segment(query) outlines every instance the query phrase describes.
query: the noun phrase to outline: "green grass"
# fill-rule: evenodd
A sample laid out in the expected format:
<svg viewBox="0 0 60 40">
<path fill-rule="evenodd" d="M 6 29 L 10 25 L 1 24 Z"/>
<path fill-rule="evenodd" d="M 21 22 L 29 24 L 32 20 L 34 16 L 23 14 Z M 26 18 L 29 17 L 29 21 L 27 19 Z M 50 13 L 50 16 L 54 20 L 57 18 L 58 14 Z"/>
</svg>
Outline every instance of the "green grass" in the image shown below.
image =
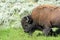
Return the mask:
<svg viewBox="0 0 60 40">
<path fill-rule="evenodd" d="M 1 30 L 0 31 L 0 40 L 60 40 L 60 35 L 56 36 L 58 37 L 51 36 L 47 37 L 43 35 L 37 36 L 38 33 L 40 33 L 40 31 L 35 31 L 32 36 L 28 35 L 28 34 L 23 32 L 22 28 L 17 29 L 13 28 L 9 28 L 11 29 Z"/>
</svg>

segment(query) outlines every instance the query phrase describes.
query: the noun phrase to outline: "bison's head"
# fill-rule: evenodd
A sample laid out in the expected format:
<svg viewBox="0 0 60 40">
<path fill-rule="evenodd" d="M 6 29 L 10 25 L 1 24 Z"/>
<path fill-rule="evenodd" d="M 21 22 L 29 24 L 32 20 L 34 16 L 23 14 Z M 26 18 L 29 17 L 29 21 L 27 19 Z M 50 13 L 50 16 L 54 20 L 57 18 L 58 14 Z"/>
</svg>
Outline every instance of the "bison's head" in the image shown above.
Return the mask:
<svg viewBox="0 0 60 40">
<path fill-rule="evenodd" d="M 24 17 L 23 17 L 21 21 L 22 28 L 24 29 L 24 32 L 29 33 L 31 36 L 33 32 L 37 29 L 42 30 L 42 27 L 41 26 L 34 23 L 31 17 L 31 15 L 29 15 Z"/>
<path fill-rule="evenodd" d="M 29 15 L 24 17 L 23 17 L 21 21 L 22 27 L 24 30 L 24 32 L 28 33 L 32 33 L 33 30 L 32 30 L 34 26 L 33 24 L 33 20 L 31 19 L 31 15 Z"/>
</svg>

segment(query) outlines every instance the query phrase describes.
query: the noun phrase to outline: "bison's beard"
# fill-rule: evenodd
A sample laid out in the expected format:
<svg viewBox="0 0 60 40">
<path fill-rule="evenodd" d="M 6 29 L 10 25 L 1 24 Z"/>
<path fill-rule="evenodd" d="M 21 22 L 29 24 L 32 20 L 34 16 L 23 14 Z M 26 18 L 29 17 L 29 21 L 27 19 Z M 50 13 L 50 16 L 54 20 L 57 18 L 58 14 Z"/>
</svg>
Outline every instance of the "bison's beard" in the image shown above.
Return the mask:
<svg viewBox="0 0 60 40">
<path fill-rule="evenodd" d="M 30 27 L 26 29 L 25 28 L 24 32 L 27 33 L 32 36 L 32 35 L 36 29 L 37 28 Z"/>
<path fill-rule="evenodd" d="M 35 26 L 28 27 L 25 31 L 25 33 L 27 33 L 32 36 L 32 34 L 36 31 L 34 30 L 38 30 L 42 31 L 43 29 L 43 27 L 39 25 L 33 25 Z"/>
</svg>

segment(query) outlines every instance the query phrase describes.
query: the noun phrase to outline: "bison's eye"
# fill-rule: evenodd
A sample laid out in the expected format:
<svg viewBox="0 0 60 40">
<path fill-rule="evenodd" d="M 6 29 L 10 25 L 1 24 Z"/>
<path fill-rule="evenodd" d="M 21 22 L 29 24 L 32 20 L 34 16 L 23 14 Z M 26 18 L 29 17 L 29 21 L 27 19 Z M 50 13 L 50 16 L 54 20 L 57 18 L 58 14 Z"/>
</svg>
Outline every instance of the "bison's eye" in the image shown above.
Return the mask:
<svg viewBox="0 0 60 40">
<path fill-rule="evenodd" d="M 27 24 L 32 24 L 34 22 L 30 20 L 28 22 L 26 21 Z"/>
</svg>

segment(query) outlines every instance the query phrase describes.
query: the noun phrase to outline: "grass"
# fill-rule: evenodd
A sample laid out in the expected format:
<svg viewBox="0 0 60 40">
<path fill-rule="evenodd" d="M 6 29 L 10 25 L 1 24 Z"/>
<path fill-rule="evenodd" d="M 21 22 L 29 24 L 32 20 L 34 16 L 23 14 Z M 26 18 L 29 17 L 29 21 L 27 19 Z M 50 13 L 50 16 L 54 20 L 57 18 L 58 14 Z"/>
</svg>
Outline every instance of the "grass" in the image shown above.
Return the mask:
<svg viewBox="0 0 60 40">
<path fill-rule="evenodd" d="M 58 37 L 51 36 L 47 37 L 43 35 L 37 36 L 38 33 L 40 33 L 40 31 L 35 31 L 33 34 L 33 36 L 28 35 L 28 34 L 23 32 L 22 28 L 17 28 L 19 29 L 13 28 L 9 28 L 11 29 L 1 30 L 0 31 L 0 40 L 60 40 L 60 35 L 56 36 Z"/>
</svg>

